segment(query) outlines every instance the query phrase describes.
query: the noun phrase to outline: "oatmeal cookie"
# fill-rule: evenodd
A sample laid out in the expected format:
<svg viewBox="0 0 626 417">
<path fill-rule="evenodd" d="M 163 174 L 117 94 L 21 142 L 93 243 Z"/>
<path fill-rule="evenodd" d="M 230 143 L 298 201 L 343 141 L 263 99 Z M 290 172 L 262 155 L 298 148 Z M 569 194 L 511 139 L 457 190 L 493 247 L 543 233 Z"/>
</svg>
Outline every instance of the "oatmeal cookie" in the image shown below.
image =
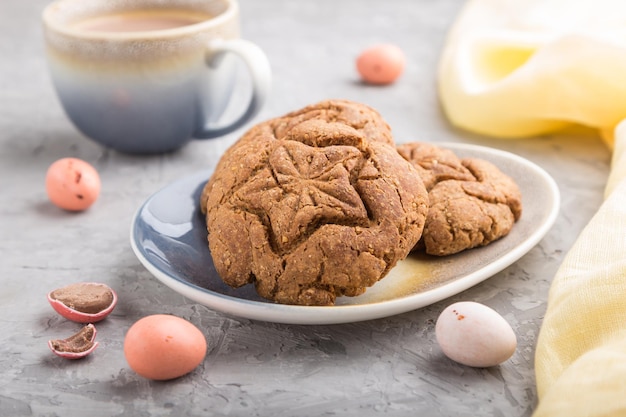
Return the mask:
<svg viewBox="0 0 626 417">
<path fill-rule="evenodd" d="M 422 237 L 415 249 L 425 249 L 426 253 L 440 256 L 453 254 L 468 249 L 486 245 L 508 234 L 522 213 L 521 193 L 516 183 L 491 163 L 484 160 L 472 158 L 459 159 L 452 151 L 427 143 L 412 142 L 398 146 L 398 152 L 418 170 L 429 193 L 429 209 Z"/>
<path fill-rule="evenodd" d="M 335 100 L 322 102 L 254 126 L 224 154 L 202 192 L 201 207 L 206 214 L 209 246 L 216 269 L 225 283 L 236 288 L 252 282 L 261 296 L 280 303 L 304 305 L 333 305 L 338 295 L 357 296 L 386 275 L 398 260 L 405 258 L 420 238 L 428 209 L 427 192 L 417 171 L 397 153 L 389 128 L 377 112 L 367 106 L 347 101 Z"/>
</svg>

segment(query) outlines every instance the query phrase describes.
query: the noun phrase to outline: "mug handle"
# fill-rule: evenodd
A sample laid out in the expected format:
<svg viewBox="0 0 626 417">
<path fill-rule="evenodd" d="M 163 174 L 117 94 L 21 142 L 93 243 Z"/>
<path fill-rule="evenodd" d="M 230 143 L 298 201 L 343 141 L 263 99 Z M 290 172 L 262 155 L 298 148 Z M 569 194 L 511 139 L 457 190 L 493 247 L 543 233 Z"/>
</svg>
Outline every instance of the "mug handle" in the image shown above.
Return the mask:
<svg viewBox="0 0 626 417">
<path fill-rule="evenodd" d="M 233 39 L 229 40 L 221 39 L 217 39 L 209 42 L 206 53 L 205 58 L 206 65 L 212 68 L 217 67 L 226 53 L 233 53 L 239 56 L 246 65 L 250 74 L 252 83 L 252 94 L 247 108 L 241 116 L 226 126 L 210 127 L 206 125 L 195 132 L 194 137 L 198 139 L 209 139 L 218 137 L 231 132 L 242 126 L 259 112 L 266 100 L 271 86 L 271 71 L 270 64 L 264 52 L 256 45 L 249 41 L 241 39 Z"/>
</svg>

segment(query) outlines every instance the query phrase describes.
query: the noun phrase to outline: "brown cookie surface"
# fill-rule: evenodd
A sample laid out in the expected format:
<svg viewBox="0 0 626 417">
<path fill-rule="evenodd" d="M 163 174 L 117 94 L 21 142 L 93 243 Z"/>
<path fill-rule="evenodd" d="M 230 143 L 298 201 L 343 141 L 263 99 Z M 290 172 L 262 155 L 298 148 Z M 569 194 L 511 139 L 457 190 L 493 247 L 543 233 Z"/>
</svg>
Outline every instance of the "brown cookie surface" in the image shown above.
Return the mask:
<svg viewBox="0 0 626 417">
<path fill-rule="evenodd" d="M 522 213 L 522 203 L 520 190 L 516 183 L 496 166 L 485 160 L 468 158 L 460 159 L 451 151 L 428 143 L 412 142 L 398 146 L 398 152 L 416 167 L 425 184 L 429 194 L 429 209 L 423 234 L 417 248 L 424 248 L 427 254 L 440 256 L 453 254 L 468 249 L 486 245 L 508 234 Z"/>
<path fill-rule="evenodd" d="M 209 245 L 216 269 L 225 283 L 237 287 L 253 282 L 260 296 L 281 303 L 307 305 L 332 305 L 339 295 L 358 295 L 384 277 L 397 261 L 406 257 L 421 236 L 428 207 L 427 192 L 417 171 L 396 152 L 389 127 L 376 112 L 367 106 L 347 101 L 336 100 L 323 102 L 255 126 L 225 153 L 202 193 L 201 206 L 206 215 Z"/>
</svg>

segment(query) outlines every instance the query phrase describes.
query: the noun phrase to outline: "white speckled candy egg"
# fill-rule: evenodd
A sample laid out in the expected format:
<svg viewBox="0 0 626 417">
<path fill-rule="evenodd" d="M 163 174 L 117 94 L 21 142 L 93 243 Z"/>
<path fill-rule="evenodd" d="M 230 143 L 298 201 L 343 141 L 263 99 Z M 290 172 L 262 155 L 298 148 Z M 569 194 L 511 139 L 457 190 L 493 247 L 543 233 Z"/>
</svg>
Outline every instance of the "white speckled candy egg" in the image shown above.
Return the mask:
<svg viewBox="0 0 626 417">
<path fill-rule="evenodd" d="M 462 364 L 474 367 L 488 367 L 497 365 L 509 359 L 515 351 L 517 344 L 516 334 L 506 320 L 494 310 L 482 304 L 474 302 L 457 302 L 447 307 L 440 315 L 437 321 L 435 330 L 437 341 L 445 355 L 451 359 Z"/>
</svg>

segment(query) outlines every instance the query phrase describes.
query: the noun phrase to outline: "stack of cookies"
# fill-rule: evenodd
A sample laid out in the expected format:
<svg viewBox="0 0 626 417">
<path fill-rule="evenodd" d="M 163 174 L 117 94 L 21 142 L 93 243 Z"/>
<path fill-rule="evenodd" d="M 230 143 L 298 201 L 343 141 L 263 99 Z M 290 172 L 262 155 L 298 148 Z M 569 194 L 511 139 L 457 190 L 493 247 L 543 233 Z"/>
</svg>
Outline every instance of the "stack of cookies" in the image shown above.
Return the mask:
<svg viewBox="0 0 626 417">
<path fill-rule="evenodd" d="M 343 100 L 328 100 L 254 126 L 225 153 L 203 190 L 200 203 L 207 224 L 209 248 L 218 274 L 229 286 L 238 287 L 253 283 L 261 296 L 279 303 L 302 305 L 333 305 L 337 296 L 357 296 L 381 279 L 413 250 L 423 250 L 432 255 L 447 255 L 486 244 L 507 234 L 521 214 L 521 197 L 516 184 L 489 162 L 478 160 L 460 160 L 451 152 L 428 144 L 412 143 L 396 148 L 390 128 L 376 111 L 365 105 Z"/>
</svg>

